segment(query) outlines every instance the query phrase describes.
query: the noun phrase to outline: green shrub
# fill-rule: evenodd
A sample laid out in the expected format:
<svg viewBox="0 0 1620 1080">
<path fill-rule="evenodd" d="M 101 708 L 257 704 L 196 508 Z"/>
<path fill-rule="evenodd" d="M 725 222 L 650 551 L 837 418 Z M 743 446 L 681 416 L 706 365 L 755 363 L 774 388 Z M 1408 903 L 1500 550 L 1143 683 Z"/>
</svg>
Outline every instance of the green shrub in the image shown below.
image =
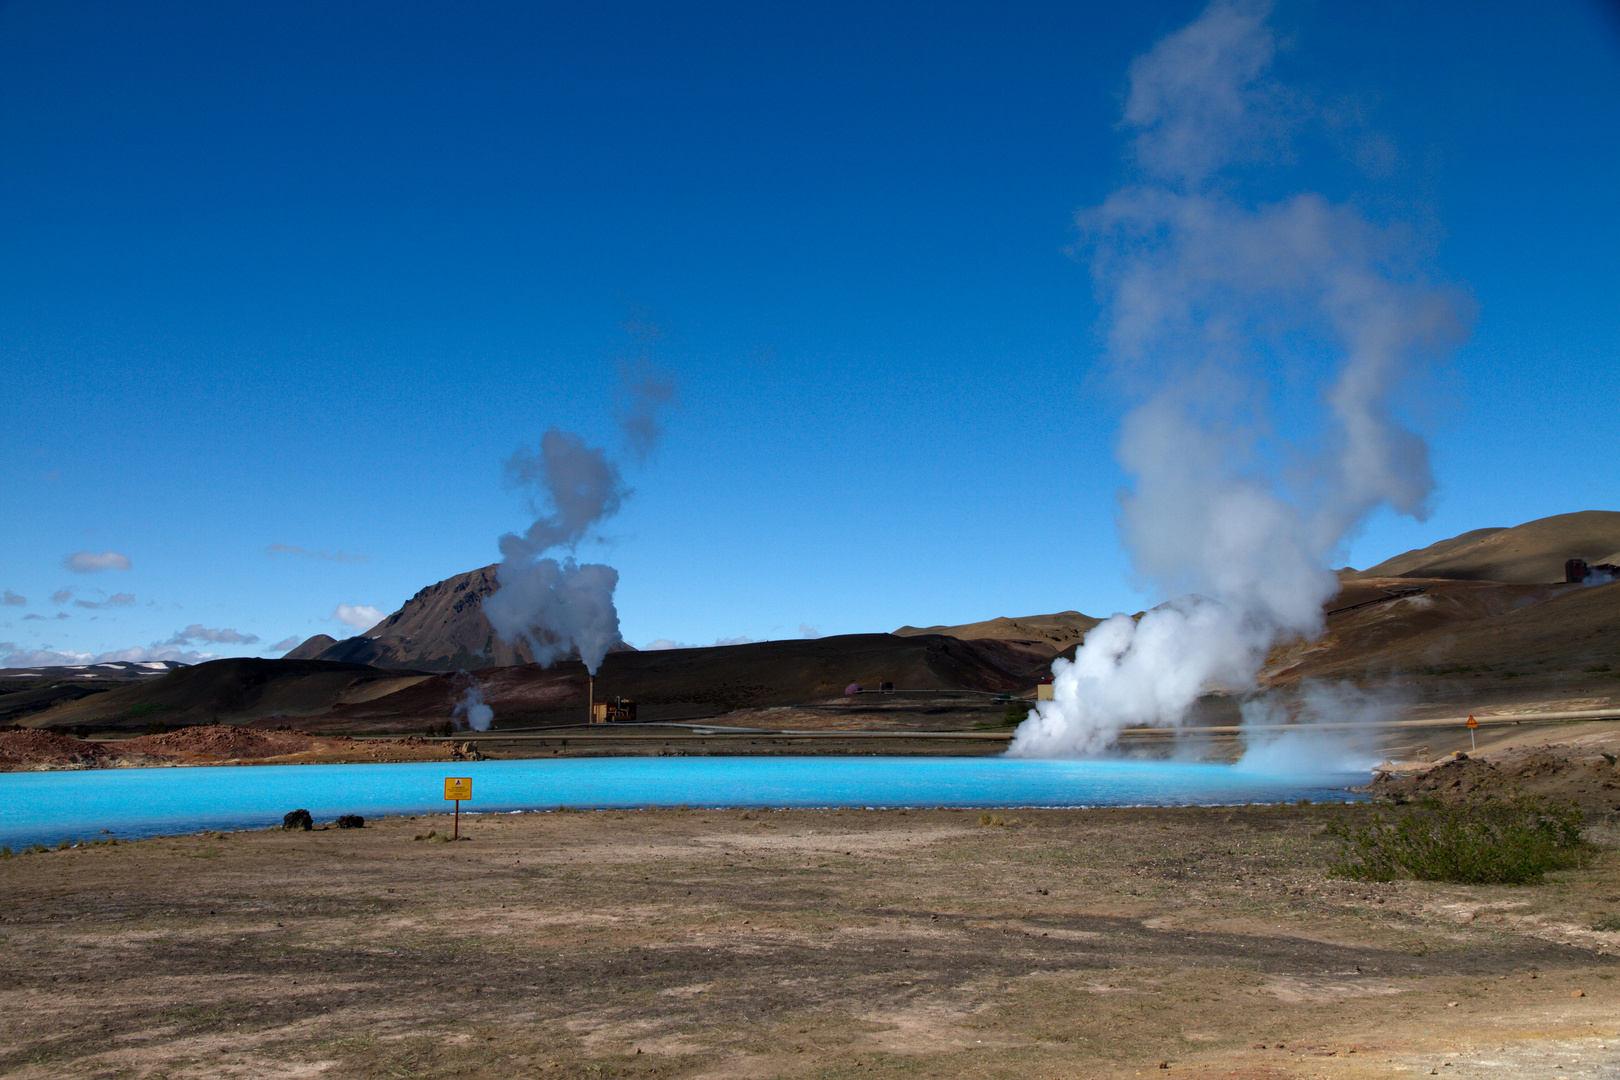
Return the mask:
<svg viewBox="0 0 1620 1080">
<path fill-rule="evenodd" d="M 145 730 L 145 735 L 160 735 L 165 733 L 169 730 L 167 725 L 161 721 L 154 720 L 150 722 Z"/>
<path fill-rule="evenodd" d="M 1594 923 L 1592 929 L 1601 932 L 1609 932 L 1620 931 L 1620 916 L 1610 916 Z"/>
<path fill-rule="evenodd" d="M 170 705 L 143 702 L 130 705 L 126 710 L 126 714 L 133 717 L 145 716 L 172 709 L 173 705 Z"/>
<path fill-rule="evenodd" d="M 1356 827 L 1339 822 L 1330 825 L 1327 832 L 1343 841 L 1340 859 L 1328 865 L 1330 874 L 1363 880 L 1392 880 L 1403 873 L 1417 879 L 1479 884 L 1518 884 L 1543 881 L 1546 871 L 1576 865 L 1585 847 L 1581 838 L 1582 811 L 1575 804 L 1554 804 L 1539 799 L 1521 798 L 1501 802 L 1448 805 L 1434 804 L 1400 814 L 1388 824 L 1379 815 L 1370 826 Z"/>
</svg>

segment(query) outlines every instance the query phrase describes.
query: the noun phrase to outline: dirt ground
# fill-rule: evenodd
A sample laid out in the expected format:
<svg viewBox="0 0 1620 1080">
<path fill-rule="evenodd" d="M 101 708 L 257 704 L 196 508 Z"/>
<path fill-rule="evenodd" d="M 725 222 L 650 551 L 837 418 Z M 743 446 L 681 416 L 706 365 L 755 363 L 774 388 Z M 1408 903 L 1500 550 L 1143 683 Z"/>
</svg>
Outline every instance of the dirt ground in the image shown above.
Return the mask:
<svg viewBox="0 0 1620 1080">
<path fill-rule="evenodd" d="M 1550 726 L 1537 730 L 1498 729 L 1489 733 L 1489 740 L 1472 754 L 1460 750 L 1456 756 L 1429 763 L 1402 763 L 1379 775 L 1368 791 L 1394 801 L 1429 798 L 1476 800 L 1520 794 L 1579 804 L 1589 815 L 1620 816 L 1620 726 L 1610 722 Z"/>
<path fill-rule="evenodd" d="M 0 861 L 0 1074 L 10 1077 L 1130 1077 L 1616 1076 L 1620 1054 L 1620 828 L 1599 822 L 1593 860 L 1535 887 L 1468 887 L 1409 882 L 1368 885 L 1323 876 L 1337 842 L 1319 831 L 1330 819 L 1371 815 L 1371 806 L 1063 811 L 645 811 L 463 816 L 464 842 L 441 842 L 447 817 L 389 818 L 350 831 L 214 833 L 14 856 Z"/>
</svg>

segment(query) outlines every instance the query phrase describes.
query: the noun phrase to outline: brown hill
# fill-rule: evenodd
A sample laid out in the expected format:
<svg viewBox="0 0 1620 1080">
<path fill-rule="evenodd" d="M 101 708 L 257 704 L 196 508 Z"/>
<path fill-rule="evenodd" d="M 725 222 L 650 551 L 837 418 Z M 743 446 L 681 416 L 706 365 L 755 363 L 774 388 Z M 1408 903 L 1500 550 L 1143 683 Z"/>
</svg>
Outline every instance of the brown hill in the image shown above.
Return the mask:
<svg viewBox="0 0 1620 1080">
<path fill-rule="evenodd" d="M 711 716 L 737 709 L 797 704 L 839 697 L 852 681 L 871 688 L 887 680 L 899 691 L 974 691 L 1015 694 L 1030 692 L 1045 666 L 1025 653 L 993 641 L 967 642 L 940 635 L 900 637 L 882 633 L 752 643 L 743 645 L 608 654 L 596 679 L 597 700 L 621 695 L 637 702 L 640 720 Z M 472 677 L 502 727 L 581 721 L 585 714 L 587 675 L 579 661 L 564 661 L 546 670 L 533 665 L 480 670 Z M 411 731 L 419 718 L 444 719 L 470 683 L 466 675 L 443 675 L 411 685 L 387 697 L 333 709 L 330 720 L 335 728 L 357 729 L 383 721 Z"/>
<path fill-rule="evenodd" d="M 1580 558 L 1594 564 L 1611 561 L 1620 545 L 1620 511 L 1585 511 L 1542 518 L 1511 528 L 1478 529 L 1395 557 L 1363 571 L 1343 574 L 1344 579 L 1396 577 L 1491 581 L 1526 584 L 1564 582 L 1566 559 Z"/>
<path fill-rule="evenodd" d="M 1328 603 L 1327 632 L 1315 641 L 1294 643 L 1275 651 L 1261 684 L 1279 686 L 1347 682 L 1378 689 L 1389 708 L 1434 716 L 1473 711 L 1562 711 L 1612 708 L 1620 699 L 1620 586 L 1591 581 L 1584 585 L 1565 585 L 1565 560 L 1579 557 L 1592 564 L 1612 562 L 1620 541 L 1620 512 L 1586 511 L 1542 518 L 1511 528 L 1479 529 L 1394 557 L 1364 571 L 1341 571 L 1341 593 Z"/>
<path fill-rule="evenodd" d="M 968 641 L 995 641 L 1049 658 L 1071 649 L 1081 641 L 1089 630 L 1101 621 L 1077 611 L 1065 611 L 1059 613 L 1015 618 L 1001 617 L 970 624 L 925 627 L 903 626 L 892 633 L 896 636 L 942 635 Z"/>
<path fill-rule="evenodd" d="M 1385 692 L 1392 707 L 1444 714 L 1501 708 L 1582 709 L 1611 707 L 1620 697 L 1620 582 L 1603 585 L 1523 584 L 1443 579 L 1385 578 L 1348 581 L 1328 617 L 1324 636 L 1276 650 L 1260 681 L 1274 687 L 1315 683 L 1353 683 Z M 1420 589 L 1424 591 L 1393 598 L 1390 593 Z"/>
<path fill-rule="evenodd" d="M 317 659 L 386 668 L 447 672 L 534 663 L 526 642 L 512 645 L 500 639 L 482 612 L 482 602 L 499 588 L 494 564 L 440 581 L 421 590 L 399 609 L 361 635 L 338 641 L 324 635 L 315 636 L 285 655 L 285 659 Z M 610 652 L 632 649 L 620 642 Z"/>
<path fill-rule="evenodd" d="M 337 644 L 338 640 L 324 633 L 315 635 L 307 639 L 281 657 L 288 660 L 315 659 L 320 658 L 320 654 L 328 648 Z"/>
<path fill-rule="evenodd" d="M 28 726 L 61 729 L 83 726 L 99 732 L 141 730 L 155 720 L 172 727 L 213 721 L 270 727 L 296 717 L 299 726 L 327 729 L 419 731 L 424 723 L 443 722 L 474 681 L 496 713 L 497 728 L 580 721 L 584 719 L 588 677 L 579 661 L 563 661 L 546 670 L 532 664 L 481 669 L 476 675 L 407 673 L 321 660 L 232 659 L 185 668 L 147 684 L 106 693 L 27 717 Z M 887 680 L 899 691 L 1029 692 L 1046 665 L 1024 651 L 992 640 L 965 642 L 947 636 L 867 634 L 696 649 L 609 653 L 596 680 L 597 697 L 626 696 L 638 702 L 643 720 L 709 716 L 740 708 L 804 703 L 841 695 L 850 681 L 872 686 Z"/>
<path fill-rule="evenodd" d="M 385 671 L 366 666 L 315 660 L 277 660 L 254 658 L 229 658 L 181 668 L 150 682 L 123 687 L 26 717 L 27 726 L 60 728 L 87 727 L 96 732 L 142 731 L 155 722 L 171 727 L 208 723 L 214 720 L 241 722 L 269 718 L 314 716 L 328 713 L 335 705 L 392 693 L 428 677 L 422 672 Z"/>
<path fill-rule="evenodd" d="M 0 669 L 0 723 L 11 723 L 26 715 L 44 711 L 56 705 L 123 687 L 147 683 L 185 665 L 172 661 L 118 662 Z"/>
</svg>

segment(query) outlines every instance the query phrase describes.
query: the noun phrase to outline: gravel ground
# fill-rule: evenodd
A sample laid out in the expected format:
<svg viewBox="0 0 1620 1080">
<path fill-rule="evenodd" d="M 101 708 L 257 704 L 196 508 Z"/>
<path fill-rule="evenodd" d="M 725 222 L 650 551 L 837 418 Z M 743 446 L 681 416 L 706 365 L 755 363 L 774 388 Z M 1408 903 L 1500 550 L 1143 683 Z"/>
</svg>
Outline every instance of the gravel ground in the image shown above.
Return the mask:
<svg viewBox="0 0 1620 1080">
<path fill-rule="evenodd" d="M 440 842 L 447 818 L 384 818 L 360 830 L 207 834 L 15 856 L 0 861 L 0 1075 L 22 1077 L 1111 1077 L 1612 1076 L 1620 1075 L 1620 835 L 1601 825 L 1592 863 L 1534 887 L 1467 887 L 1408 882 L 1372 885 L 1325 878 L 1321 868 L 1338 846 L 1320 827 L 1373 808 L 1321 806 L 1070 811 L 651 811 L 462 816 L 464 842 Z"/>
</svg>

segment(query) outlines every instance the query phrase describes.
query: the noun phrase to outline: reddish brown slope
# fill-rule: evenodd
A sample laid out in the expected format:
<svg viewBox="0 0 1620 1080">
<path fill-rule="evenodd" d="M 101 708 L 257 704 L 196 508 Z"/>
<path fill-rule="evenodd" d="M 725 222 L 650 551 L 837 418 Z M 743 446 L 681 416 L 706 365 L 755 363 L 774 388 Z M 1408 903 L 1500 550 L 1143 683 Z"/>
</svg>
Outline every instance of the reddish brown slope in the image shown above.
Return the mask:
<svg viewBox="0 0 1620 1080">
<path fill-rule="evenodd" d="M 1384 594 L 1383 589 L 1423 587 L 1425 592 L 1328 616 L 1328 631 L 1318 640 L 1277 649 L 1261 679 L 1264 686 L 1289 686 L 1306 680 L 1343 681 L 1396 688 L 1408 701 L 1442 712 L 1538 704 L 1545 708 L 1601 708 L 1620 700 L 1620 583 L 1596 586 L 1532 585 L 1400 578 L 1360 580 L 1349 583 L 1335 606 L 1341 607 Z"/>
<path fill-rule="evenodd" d="M 1013 618 L 1001 617 L 975 623 L 950 626 L 934 626 L 923 628 L 904 626 L 893 632 L 897 636 L 944 635 L 966 641 L 998 643 L 1046 661 L 1075 647 L 1100 620 L 1072 610 L 1053 614 Z"/>
<path fill-rule="evenodd" d="M 1586 511 L 1545 517 L 1509 529 L 1481 529 L 1414 551 L 1409 551 L 1352 576 L 1362 578 L 1395 577 L 1493 581 L 1511 583 L 1555 583 L 1565 581 L 1564 561 L 1575 558 L 1598 564 L 1620 548 L 1620 511 Z"/>
</svg>

